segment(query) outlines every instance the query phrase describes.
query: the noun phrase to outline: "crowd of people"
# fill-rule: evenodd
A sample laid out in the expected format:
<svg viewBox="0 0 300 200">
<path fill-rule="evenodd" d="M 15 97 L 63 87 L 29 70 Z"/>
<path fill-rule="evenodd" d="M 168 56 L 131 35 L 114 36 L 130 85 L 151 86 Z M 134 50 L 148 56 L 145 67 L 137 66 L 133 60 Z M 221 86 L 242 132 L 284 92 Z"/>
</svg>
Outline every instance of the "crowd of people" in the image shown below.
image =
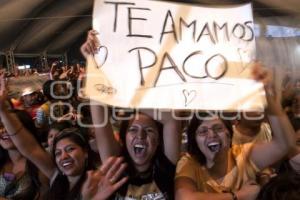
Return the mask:
<svg viewBox="0 0 300 200">
<path fill-rule="evenodd" d="M 54 62 L 51 67 L 49 79 L 43 84 L 42 91 L 36 91 L 22 95 L 19 106 L 8 95 L 6 80 L 3 72 L 0 77 L 0 200 L 11 199 L 100 200 L 104 199 L 129 200 L 151 200 L 166 199 L 187 200 L 198 199 L 227 200 L 277 200 L 282 199 L 297 200 L 300 196 L 300 93 L 295 86 L 289 95 L 283 95 L 284 100 L 273 90 L 272 79 L 268 70 L 258 63 L 253 68 L 253 78 L 264 83 L 268 105 L 264 112 L 229 113 L 226 119 L 221 115 L 204 112 L 176 112 L 175 114 L 189 120 L 178 120 L 173 117 L 174 112 L 163 112 L 159 120 L 153 110 L 134 110 L 128 111 L 87 100 L 79 94 L 84 79 L 85 67 L 80 65 L 72 66 L 61 66 L 59 62 Z M 86 41 L 81 48 L 82 55 L 87 58 L 97 52 L 99 43 L 96 31 L 90 31 Z M 188 136 L 183 141 L 183 135 Z"/>
</svg>

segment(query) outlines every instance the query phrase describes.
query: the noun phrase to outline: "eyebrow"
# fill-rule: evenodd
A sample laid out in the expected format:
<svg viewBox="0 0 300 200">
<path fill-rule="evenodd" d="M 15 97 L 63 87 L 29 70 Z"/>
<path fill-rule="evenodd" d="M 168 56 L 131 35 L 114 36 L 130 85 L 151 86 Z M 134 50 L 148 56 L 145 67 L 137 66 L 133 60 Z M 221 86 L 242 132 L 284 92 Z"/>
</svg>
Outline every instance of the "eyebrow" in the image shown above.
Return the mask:
<svg viewBox="0 0 300 200">
<path fill-rule="evenodd" d="M 198 128 L 204 127 L 209 128 L 207 127 L 221 126 L 225 126 L 221 123 L 215 123 L 210 126 L 206 125 L 200 125 Z"/>
<path fill-rule="evenodd" d="M 74 144 L 70 144 L 66 145 L 66 146 L 62 148 L 63 149 L 67 148 L 71 146 L 77 146 Z M 58 148 L 56 146 L 56 151 L 57 149 L 61 150 L 62 149 Z"/>
<path fill-rule="evenodd" d="M 138 125 L 132 125 L 128 128 L 133 127 L 141 127 L 143 129 L 152 129 L 157 131 L 159 130 L 155 127 L 154 127 L 151 125 L 142 126 Z"/>
</svg>

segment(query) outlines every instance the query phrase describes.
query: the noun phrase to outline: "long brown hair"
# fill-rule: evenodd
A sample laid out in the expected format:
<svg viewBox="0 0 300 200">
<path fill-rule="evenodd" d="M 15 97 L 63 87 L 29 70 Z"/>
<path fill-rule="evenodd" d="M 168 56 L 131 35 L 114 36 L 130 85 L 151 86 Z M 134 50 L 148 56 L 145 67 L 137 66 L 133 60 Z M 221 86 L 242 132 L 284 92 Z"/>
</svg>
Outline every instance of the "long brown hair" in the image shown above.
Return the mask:
<svg viewBox="0 0 300 200">
<path fill-rule="evenodd" d="M 206 158 L 205 156 L 199 148 L 196 141 L 196 131 L 199 126 L 203 123 L 203 118 L 211 116 L 207 113 L 203 112 L 204 113 L 198 113 L 194 115 L 188 126 L 187 132 L 188 138 L 188 146 L 187 144 L 188 153 L 195 157 L 201 165 L 205 165 L 206 163 Z M 233 132 L 231 124 L 229 121 L 224 120 L 219 116 L 220 119 L 223 123 L 229 132 L 231 137 L 232 137 Z"/>
<path fill-rule="evenodd" d="M 86 171 L 96 169 L 95 163 L 92 155 L 94 155 L 89 145 L 87 135 L 83 134 L 78 128 L 68 128 L 63 130 L 54 138 L 53 142 L 53 146 L 52 153 L 53 159 L 55 159 L 55 151 L 57 143 L 61 140 L 67 138 L 78 145 L 85 151 L 88 153 L 88 159 L 82 174 L 80 178 L 73 188 L 69 192 L 69 182 L 66 175 L 65 175 L 60 172 L 54 181 L 50 188 L 49 194 L 48 195 L 48 199 L 50 200 L 54 200 L 58 199 L 63 200 L 70 200 L 79 199 L 80 197 L 81 188 L 86 178 Z"/>
</svg>

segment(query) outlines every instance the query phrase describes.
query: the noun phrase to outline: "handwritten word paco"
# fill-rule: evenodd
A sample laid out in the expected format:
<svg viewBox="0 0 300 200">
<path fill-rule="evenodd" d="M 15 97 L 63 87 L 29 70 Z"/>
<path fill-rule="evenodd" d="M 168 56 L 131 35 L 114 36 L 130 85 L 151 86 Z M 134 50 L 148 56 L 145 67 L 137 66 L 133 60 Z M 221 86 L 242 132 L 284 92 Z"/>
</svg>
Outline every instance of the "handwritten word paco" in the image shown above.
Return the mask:
<svg viewBox="0 0 300 200">
<path fill-rule="evenodd" d="M 143 86 L 145 85 L 145 81 L 143 71 L 144 70 L 155 66 L 158 61 L 159 63 L 159 71 L 156 77 L 152 86 L 155 87 L 157 86 L 157 83 L 162 72 L 168 70 L 173 70 L 183 82 L 187 82 L 185 75 L 191 78 L 198 79 L 211 78 L 217 80 L 224 76 L 228 69 L 228 62 L 226 58 L 221 54 L 216 54 L 209 57 L 206 61 L 204 65 L 199 67 L 204 67 L 204 73 L 200 74 L 198 73 L 196 74 L 189 71 L 189 67 L 188 62 L 189 60 L 196 56 L 203 56 L 201 51 L 195 51 L 186 56 L 186 57 L 182 64 L 181 69 L 182 67 L 182 73 L 178 66 L 168 52 L 164 53 L 161 60 L 156 57 L 158 57 L 154 51 L 149 48 L 143 47 L 137 47 L 128 51 L 130 52 L 137 51 L 138 60 L 140 75 L 140 85 Z M 218 74 L 212 74 L 209 69 L 210 63 L 215 60 L 221 61 L 223 66 Z M 144 66 L 142 52 L 149 53 L 153 54 L 153 63 L 149 65 Z M 171 65 L 166 67 L 165 66 L 166 61 L 170 61 Z"/>
</svg>

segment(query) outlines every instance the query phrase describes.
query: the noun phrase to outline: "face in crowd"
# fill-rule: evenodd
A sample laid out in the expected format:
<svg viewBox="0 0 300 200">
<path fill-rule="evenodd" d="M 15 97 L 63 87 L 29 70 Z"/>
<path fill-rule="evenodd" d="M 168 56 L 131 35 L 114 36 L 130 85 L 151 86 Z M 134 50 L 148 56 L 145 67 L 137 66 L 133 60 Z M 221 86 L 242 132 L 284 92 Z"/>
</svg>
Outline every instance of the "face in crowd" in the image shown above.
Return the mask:
<svg viewBox="0 0 300 200">
<path fill-rule="evenodd" d="M 144 171 L 148 169 L 152 163 L 152 159 L 154 156 L 158 147 L 159 141 L 159 133 L 158 128 L 154 120 L 148 116 L 143 114 L 137 114 L 130 124 L 127 130 L 126 137 L 126 147 L 130 157 L 135 167 L 139 171 Z"/>
<path fill-rule="evenodd" d="M 53 141 L 56 136 L 57 136 L 60 131 L 56 129 L 50 129 L 48 133 L 47 141 L 48 147 L 52 147 Z"/>
<path fill-rule="evenodd" d="M 200 124 L 196 130 L 195 137 L 196 142 L 198 147 L 205 157 L 207 162 L 211 161 L 212 163 L 220 151 L 227 151 L 230 147 L 231 139 L 230 134 L 228 130 L 220 118 L 216 117 L 209 118 L 205 118 L 201 124 Z"/>
<path fill-rule="evenodd" d="M 29 107 L 37 103 L 38 95 L 35 91 L 34 93 L 29 94 L 22 96 L 22 97 L 24 104 L 25 107 Z"/>
<path fill-rule="evenodd" d="M 0 144 L 3 149 L 8 150 L 15 149 L 15 145 L 14 144 L 11 140 L 10 137 L 2 123 L 1 121 L 0 124 Z"/>
<path fill-rule="evenodd" d="M 70 133 L 64 134 L 66 133 L 62 133 L 54 139 L 53 146 L 53 151 L 56 164 L 61 172 L 63 174 L 67 176 L 78 176 L 82 174 L 86 168 L 87 167 L 88 157 L 88 151 L 86 147 L 86 141 L 82 138 L 84 137 L 77 135 L 80 133 Z"/>
</svg>

